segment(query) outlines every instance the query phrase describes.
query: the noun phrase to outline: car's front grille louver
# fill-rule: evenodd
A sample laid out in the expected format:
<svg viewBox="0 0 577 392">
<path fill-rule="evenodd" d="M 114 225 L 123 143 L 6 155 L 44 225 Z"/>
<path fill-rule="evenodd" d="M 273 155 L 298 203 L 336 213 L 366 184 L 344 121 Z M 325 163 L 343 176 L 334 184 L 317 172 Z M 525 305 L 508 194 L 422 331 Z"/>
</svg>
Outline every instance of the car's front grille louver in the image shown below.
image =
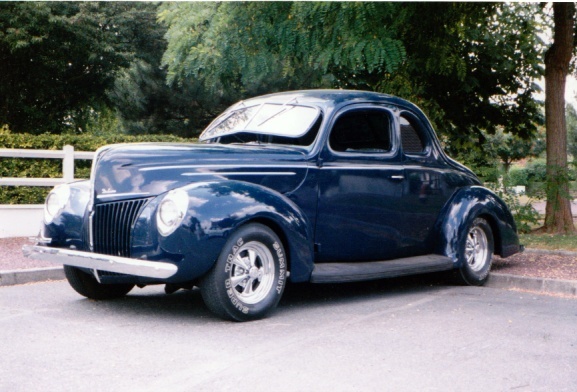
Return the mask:
<svg viewBox="0 0 577 392">
<path fill-rule="evenodd" d="M 135 200 L 129 200 L 99 204 L 95 206 L 93 220 L 93 248 L 94 252 L 110 255 L 126 257 L 130 257 L 130 247 L 131 241 L 130 237 L 132 228 L 142 208 L 145 206 L 149 199 L 137 199 Z"/>
</svg>

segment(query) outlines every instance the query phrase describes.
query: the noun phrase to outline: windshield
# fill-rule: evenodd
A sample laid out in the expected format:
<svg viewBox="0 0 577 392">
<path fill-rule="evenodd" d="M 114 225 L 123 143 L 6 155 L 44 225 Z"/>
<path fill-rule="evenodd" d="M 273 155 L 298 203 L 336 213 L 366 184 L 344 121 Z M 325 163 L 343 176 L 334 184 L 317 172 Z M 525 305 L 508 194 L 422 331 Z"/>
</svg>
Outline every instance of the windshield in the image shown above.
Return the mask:
<svg viewBox="0 0 577 392">
<path fill-rule="evenodd" d="M 225 112 L 210 124 L 200 137 L 201 141 L 218 138 L 229 135 L 251 134 L 277 136 L 282 138 L 297 139 L 304 137 L 311 128 L 313 128 L 319 117 L 320 110 L 316 108 L 287 103 L 283 104 L 263 103 L 264 104 L 236 108 Z"/>
</svg>

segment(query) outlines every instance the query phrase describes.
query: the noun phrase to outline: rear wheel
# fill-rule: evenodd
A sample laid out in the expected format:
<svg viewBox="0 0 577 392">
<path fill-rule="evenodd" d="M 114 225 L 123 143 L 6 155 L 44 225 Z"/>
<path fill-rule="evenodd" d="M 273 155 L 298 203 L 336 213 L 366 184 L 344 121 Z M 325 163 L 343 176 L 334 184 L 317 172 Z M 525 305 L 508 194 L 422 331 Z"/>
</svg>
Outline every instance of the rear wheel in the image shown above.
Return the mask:
<svg viewBox="0 0 577 392">
<path fill-rule="evenodd" d="M 237 321 L 246 321 L 262 318 L 276 307 L 283 293 L 286 282 L 286 262 L 284 248 L 277 235 L 269 227 L 259 224 L 250 224 L 242 227 L 230 236 L 213 268 L 203 279 L 201 283 L 201 293 L 204 301 L 209 309 L 222 318 Z"/>
<path fill-rule="evenodd" d="M 494 248 L 494 241 L 491 228 L 487 221 L 481 218 L 476 218 L 468 228 L 466 236 L 462 239 L 459 251 L 459 255 L 461 266 L 457 273 L 457 277 L 461 284 L 481 286 L 487 281 L 492 263 Z"/>
<path fill-rule="evenodd" d="M 65 275 L 69 283 L 74 290 L 80 294 L 88 298 L 98 300 L 104 300 L 124 297 L 134 286 L 134 284 L 102 284 L 98 282 L 94 276 L 85 272 L 78 268 L 65 265 L 64 268 Z"/>
</svg>

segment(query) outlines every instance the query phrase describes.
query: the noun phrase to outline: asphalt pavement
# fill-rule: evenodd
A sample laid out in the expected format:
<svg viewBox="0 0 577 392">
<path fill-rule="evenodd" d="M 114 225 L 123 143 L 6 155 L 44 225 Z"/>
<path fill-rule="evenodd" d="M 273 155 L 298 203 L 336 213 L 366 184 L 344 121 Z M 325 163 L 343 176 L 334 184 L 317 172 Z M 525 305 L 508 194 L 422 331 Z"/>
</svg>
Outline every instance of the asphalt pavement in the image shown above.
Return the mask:
<svg viewBox="0 0 577 392">
<path fill-rule="evenodd" d="M 276 312 L 264 320 L 242 323 L 221 321 L 208 311 L 198 290 L 182 291 L 167 296 L 160 286 L 135 289 L 125 298 L 109 301 L 89 301 L 76 293 L 63 281 L 0 287 L 0 391 L 18 392 L 91 390 L 96 392 L 135 391 L 203 391 L 212 392 L 247 390 L 252 392 L 451 391 L 537 391 L 573 392 L 577 383 L 577 307 L 574 299 L 486 288 L 453 286 L 415 277 L 342 285 L 289 285 Z"/>
</svg>

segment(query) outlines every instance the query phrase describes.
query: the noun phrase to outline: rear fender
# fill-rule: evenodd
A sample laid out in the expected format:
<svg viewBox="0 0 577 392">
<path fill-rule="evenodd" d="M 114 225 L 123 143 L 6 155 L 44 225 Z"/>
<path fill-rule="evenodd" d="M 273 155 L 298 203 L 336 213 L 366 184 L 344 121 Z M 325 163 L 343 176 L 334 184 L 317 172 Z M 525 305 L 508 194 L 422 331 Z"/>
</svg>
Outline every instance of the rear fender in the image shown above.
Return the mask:
<svg viewBox="0 0 577 392">
<path fill-rule="evenodd" d="M 458 190 L 444 208 L 436 225 L 434 232 L 439 233 L 437 238 L 435 253 L 449 256 L 454 262 L 456 268 L 460 267 L 458 255 L 459 247 L 470 226 L 475 218 L 481 217 L 487 220 L 493 232 L 495 247 L 495 253 L 505 258 L 520 251 L 516 227 L 513 217 L 506 204 L 494 193 L 488 189 L 480 186 L 471 186 Z"/>
</svg>

